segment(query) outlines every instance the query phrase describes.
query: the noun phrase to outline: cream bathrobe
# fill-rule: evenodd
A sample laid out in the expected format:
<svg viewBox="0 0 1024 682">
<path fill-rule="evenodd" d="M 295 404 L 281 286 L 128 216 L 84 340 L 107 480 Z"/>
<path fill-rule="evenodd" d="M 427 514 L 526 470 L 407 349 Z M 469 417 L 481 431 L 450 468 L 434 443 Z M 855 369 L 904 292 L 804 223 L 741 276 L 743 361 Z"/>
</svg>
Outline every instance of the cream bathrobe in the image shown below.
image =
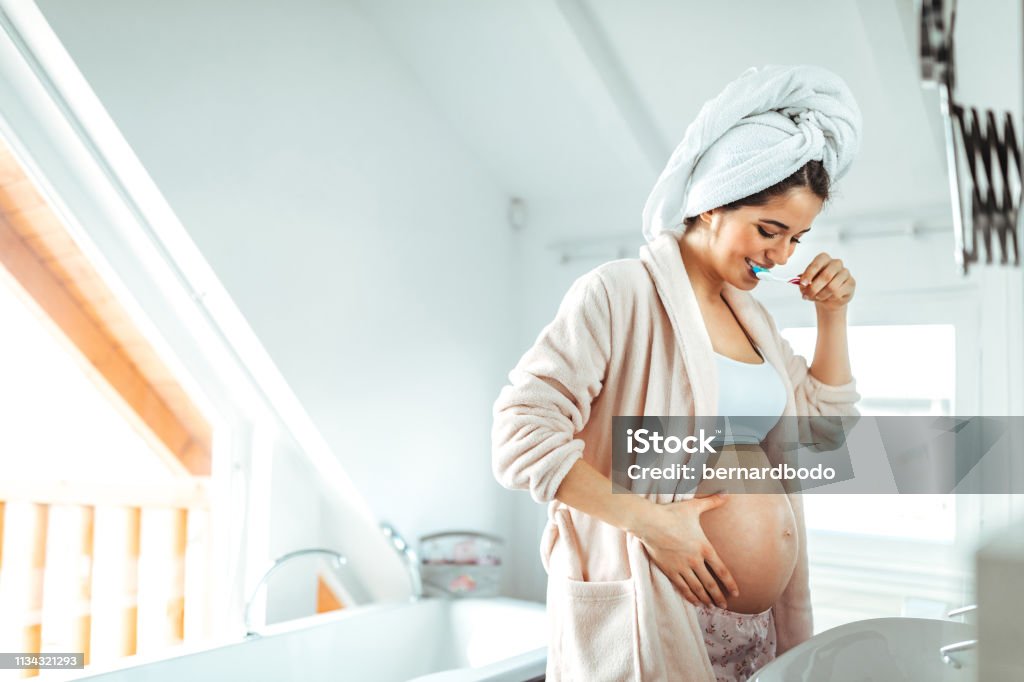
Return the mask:
<svg viewBox="0 0 1024 682">
<path fill-rule="evenodd" d="M 509 375 L 511 384 L 503 388 L 494 406 L 492 466 L 496 478 L 504 487 L 528 490 L 537 502 L 550 502 L 540 553 L 548 577 L 549 651 L 547 674 L 548 682 L 653 681 L 714 681 L 714 676 L 693 607 L 651 560 L 638 538 L 553 499 L 556 491 L 575 461 L 581 457 L 606 476 L 611 476 L 611 417 L 621 415 L 716 415 L 717 406 L 717 369 L 711 342 L 682 260 L 676 233 L 666 232 L 640 250 L 640 258 L 608 262 L 579 278 L 564 298 L 555 317 Z M 726 284 L 724 295 L 741 323 L 783 379 L 788 396 L 784 415 L 855 415 L 856 385 L 827 386 L 809 374 L 806 359 L 793 353 L 764 307 L 748 293 Z M 796 517 L 800 547 L 797 566 L 774 611 L 779 654 L 812 635 L 805 526 L 800 495 L 789 495 Z M 648 494 L 658 504 L 690 498 L 692 494 Z M 764 444 L 770 456 L 784 437 L 775 428 Z"/>
</svg>

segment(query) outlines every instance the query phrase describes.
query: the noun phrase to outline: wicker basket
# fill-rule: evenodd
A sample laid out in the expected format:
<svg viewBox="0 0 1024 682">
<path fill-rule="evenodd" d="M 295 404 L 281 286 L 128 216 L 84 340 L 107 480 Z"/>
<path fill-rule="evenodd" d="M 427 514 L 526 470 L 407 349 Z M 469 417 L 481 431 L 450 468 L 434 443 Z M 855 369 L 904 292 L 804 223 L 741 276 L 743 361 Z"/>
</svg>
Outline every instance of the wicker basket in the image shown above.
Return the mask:
<svg viewBox="0 0 1024 682">
<path fill-rule="evenodd" d="M 424 591 L 426 595 L 453 598 L 498 596 L 500 587 L 504 541 L 498 537 L 471 531 L 446 531 L 423 536 L 419 540 L 419 552 Z"/>
</svg>

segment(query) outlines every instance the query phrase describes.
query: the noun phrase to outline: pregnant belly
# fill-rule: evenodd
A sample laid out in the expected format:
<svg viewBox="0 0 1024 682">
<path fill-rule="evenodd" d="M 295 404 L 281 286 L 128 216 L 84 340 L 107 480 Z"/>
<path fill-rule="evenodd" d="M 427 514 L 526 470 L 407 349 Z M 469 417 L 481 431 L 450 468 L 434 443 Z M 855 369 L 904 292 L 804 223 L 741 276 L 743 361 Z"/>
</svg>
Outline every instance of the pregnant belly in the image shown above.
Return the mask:
<svg viewBox="0 0 1024 682">
<path fill-rule="evenodd" d="M 698 486 L 696 497 L 703 497 L 722 490 L 730 493 L 722 506 L 701 515 L 701 524 L 706 536 L 735 580 L 740 592 L 739 597 L 731 597 L 725 590 L 729 610 L 744 613 L 759 613 L 774 605 L 787 585 L 795 567 L 799 550 L 794 513 L 788 498 L 777 481 L 733 481 L 705 480 Z M 710 466 L 757 468 L 769 466 L 768 459 L 759 447 L 723 448 L 717 462 L 709 462 Z"/>
</svg>

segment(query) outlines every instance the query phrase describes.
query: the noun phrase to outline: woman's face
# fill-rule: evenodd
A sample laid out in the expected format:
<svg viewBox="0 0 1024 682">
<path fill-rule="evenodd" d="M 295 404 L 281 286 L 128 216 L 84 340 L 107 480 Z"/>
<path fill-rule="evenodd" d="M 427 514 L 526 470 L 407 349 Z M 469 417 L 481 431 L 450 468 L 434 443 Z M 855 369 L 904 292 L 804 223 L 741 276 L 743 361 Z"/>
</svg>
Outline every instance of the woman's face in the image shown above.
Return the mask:
<svg viewBox="0 0 1024 682">
<path fill-rule="evenodd" d="M 751 266 L 755 264 L 767 268 L 784 265 L 793 254 L 802 236 L 810 230 L 812 222 L 822 209 L 823 201 L 806 188 L 796 188 L 762 206 L 744 207 L 730 211 L 715 209 L 700 215 L 709 231 L 708 264 L 722 280 L 742 289 L 751 291 L 760 281 L 755 277 Z"/>
</svg>

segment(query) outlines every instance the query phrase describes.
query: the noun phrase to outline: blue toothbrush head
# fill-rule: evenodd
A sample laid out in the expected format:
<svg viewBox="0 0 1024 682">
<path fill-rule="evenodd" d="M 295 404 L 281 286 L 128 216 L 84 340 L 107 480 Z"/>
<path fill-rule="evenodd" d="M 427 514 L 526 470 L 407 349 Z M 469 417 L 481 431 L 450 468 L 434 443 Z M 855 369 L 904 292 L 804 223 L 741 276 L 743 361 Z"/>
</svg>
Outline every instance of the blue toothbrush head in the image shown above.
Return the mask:
<svg viewBox="0 0 1024 682">
<path fill-rule="evenodd" d="M 756 276 L 758 273 L 765 272 L 770 272 L 769 269 L 761 267 L 756 265 L 752 265 L 752 269 Z"/>
</svg>

